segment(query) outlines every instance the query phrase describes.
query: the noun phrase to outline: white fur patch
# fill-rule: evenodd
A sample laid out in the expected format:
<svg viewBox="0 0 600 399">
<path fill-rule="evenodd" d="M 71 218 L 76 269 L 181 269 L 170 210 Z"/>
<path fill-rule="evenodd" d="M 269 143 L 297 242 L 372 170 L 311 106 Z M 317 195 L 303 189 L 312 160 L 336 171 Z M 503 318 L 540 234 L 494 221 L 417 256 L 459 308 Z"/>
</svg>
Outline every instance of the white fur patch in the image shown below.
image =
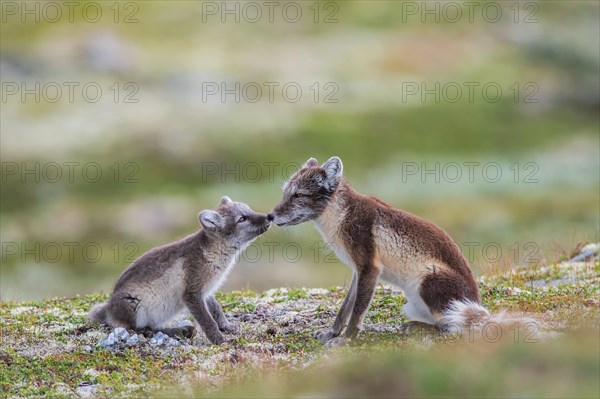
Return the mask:
<svg viewBox="0 0 600 399">
<path fill-rule="evenodd" d="M 467 300 L 459 301 L 455 299 L 444 313 L 439 325 L 445 328 L 448 332 L 457 334 L 464 337 L 468 335 L 469 340 L 476 340 L 483 339 L 489 342 L 495 342 L 504 336 L 511 336 L 517 328 L 523 331 L 528 331 L 537 334 L 540 330 L 541 326 L 536 320 L 525 317 L 510 317 L 505 310 L 493 315 L 485 308 L 480 304 Z"/>
<path fill-rule="evenodd" d="M 486 321 L 490 319 L 490 313 L 486 308 L 479 304 L 469 300 L 453 300 L 448 308 L 444 313 L 443 318 L 443 324 L 447 324 L 451 326 L 464 326 L 468 324 L 478 324 Z M 479 315 L 478 320 L 473 317 L 475 314 Z"/>
<path fill-rule="evenodd" d="M 212 277 L 210 281 L 209 281 L 205 290 L 206 293 L 205 298 L 215 293 L 221 286 L 225 281 L 229 273 L 233 268 L 234 262 L 234 258 L 229 264 L 225 266 L 222 272 Z"/>
<path fill-rule="evenodd" d="M 174 317 L 183 310 L 184 305 L 181 298 L 181 293 L 183 289 L 184 274 L 183 267 L 184 260 L 181 258 L 176 261 L 174 265 L 159 278 L 153 281 L 149 286 L 145 285 L 136 294 L 141 300 L 136 315 L 136 327 L 141 328 L 147 326 L 154 328 L 161 328 Z"/>
<path fill-rule="evenodd" d="M 316 226 L 327 245 L 331 248 L 339 259 L 354 270 L 355 268 L 354 263 L 345 246 L 343 241 L 339 236 L 339 229 L 342 221 L 345 215 L 343 211 L 338 207 L 336 203 L 332 203 L 327 207 L 319 218 L 315 220 Z"/>
</svg>

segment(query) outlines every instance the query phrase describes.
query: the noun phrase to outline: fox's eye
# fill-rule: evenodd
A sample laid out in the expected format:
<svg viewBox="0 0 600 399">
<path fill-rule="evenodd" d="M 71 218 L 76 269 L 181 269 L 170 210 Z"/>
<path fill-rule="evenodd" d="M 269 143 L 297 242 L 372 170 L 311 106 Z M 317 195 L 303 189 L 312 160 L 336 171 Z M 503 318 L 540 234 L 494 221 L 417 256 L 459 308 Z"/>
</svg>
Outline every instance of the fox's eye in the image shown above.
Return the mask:
<svg viewBox="0 0 600 399">
<path fill-rule="evenodd" d="M 248 219 L 244 216 L 241 216 L 237 221 L 237 223 L 241 223 L 247 220 Z"/>
</svg>

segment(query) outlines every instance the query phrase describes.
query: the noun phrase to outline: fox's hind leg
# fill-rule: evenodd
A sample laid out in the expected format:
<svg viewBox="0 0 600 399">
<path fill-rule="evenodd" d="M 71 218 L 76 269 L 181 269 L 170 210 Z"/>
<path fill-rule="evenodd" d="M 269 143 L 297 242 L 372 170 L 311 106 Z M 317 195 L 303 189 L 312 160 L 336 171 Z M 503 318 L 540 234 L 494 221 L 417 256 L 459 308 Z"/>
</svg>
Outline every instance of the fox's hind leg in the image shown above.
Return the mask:
<svg viewBox="0 0 600 399">
<path fill-rule="evenodd" d="M 190 339 L 194 337 L 196 333 L 196 328 L 193 326 L 184 326 L 182 327 L 162 328 L 154 330 L 153 329 L 153 333 L 160 331 L 167 335 L 171 337 L 190 338 Z"/>
<path fill-rule="evenodd" d="M 419 321 L 411 321 L 404 323 L 399 326 L 399 333 L 405 335 L 411 334 L 414 332 L 441 332 L 441 330 L 435 325 L 430 324 Z"/>
<path fill-rule="evenodd" d="M 136 329 L 137 325 L 137 314 L 141 303 L 140 299 L 127 293 L 114 292 L 108 303 L 107 312 L 107 323 L 113 327 L 123 327 L 129 329 Z"/>
</svg>

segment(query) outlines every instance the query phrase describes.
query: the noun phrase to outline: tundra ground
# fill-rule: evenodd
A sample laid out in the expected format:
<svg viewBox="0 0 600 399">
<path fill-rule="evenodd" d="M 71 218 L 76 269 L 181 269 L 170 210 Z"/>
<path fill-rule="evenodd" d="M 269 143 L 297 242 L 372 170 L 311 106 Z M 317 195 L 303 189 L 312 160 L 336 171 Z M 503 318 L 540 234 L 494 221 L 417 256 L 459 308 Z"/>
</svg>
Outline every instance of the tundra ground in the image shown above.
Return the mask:
<svg viewBox="0 0 600 399">
<path fill-rule="evenodd" d="M 499 332 L 491 328 L 468 350 L 458 349 L 470 344 L 470 337 L 442 336 L 434 332 L 417 330 L 405 335 L 399 333 L 400 326 L 408 320 L 402 315 L 403 295 L 393 288 L 379 287 L 365 322 L 364 330 L 356 341 L 343 348 L 325 348 L 314 339 L 314 331 L 331 325 L 345 293 L 345 288 L 319 289 L 280 288 L 260 293 L 248 291 L 217 295 L 228 317 L 241 325 L 241 331 L 222 346 L 211 346 L 201 332 L 191 340 L 158 342 L 142 335 L 136 343 L 121 341 L 107 347 L 97 345 L 112 331 L 109 327 L 89 324 L 84 318 L 92 305 L 106 299 L 106 294 L 51 299 L 40 302 L 2 302 L 0 306 L 2 337 L 0 352 L 0 388 L 6 397 L 104 397 L 150 395 L 171 396 L 270 395 L 289 396 L 293 394 L 347 396 L 351 385 L 354 395 L 403 396 L 442 394 L 476 395 L 491 391 L 499 395 L 568 396 L 595 396 L 598 392 L 598 339 L 600 292 L 600 265 L 597 258 L 583 262 L 564 262 L 549 266 L 535 266 L 478 278 L 484 305 L 494 312 L 504 309 L 511 313 L 533 317 L 540 321 L 541 329 L 512 329 Z M 460 370 L 470 374 L 480 384 L 469 387 L 452 379 Z M 369 369 L 382 380 L 379 388 L 370 390 Z M 523 382 L 522 373 L 529 373 L 532 383 Z M 320 379 L 324 372 L 332 378 Z M 493 355 L 499 363 L 490 362 Z"/>
</svg>

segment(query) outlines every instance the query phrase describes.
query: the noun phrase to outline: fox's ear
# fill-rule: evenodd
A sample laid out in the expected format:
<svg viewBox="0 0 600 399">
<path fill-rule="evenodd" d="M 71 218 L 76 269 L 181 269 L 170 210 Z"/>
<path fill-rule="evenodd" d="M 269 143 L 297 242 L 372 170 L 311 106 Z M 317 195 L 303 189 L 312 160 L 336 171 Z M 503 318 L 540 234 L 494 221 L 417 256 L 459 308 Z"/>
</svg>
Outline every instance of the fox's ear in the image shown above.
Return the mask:
<svg viewBox="0 0 600 399">
<path fill-rule="evenodd" d="M 220 201 L 220 204 L 218 205 L 224 205 L 232 202 L 232 200 L 227 196 L 223 196 Z"/>
<path fill-rule="evenodd" d="M 318 166 L 318 162 L 314 157 L 313 159 L 312 157 L 308 159 L 302 167 L 303 168 L 314 167 Z"/>
<path fill-rule="evenodd" d="M 341 161 L 339 157 L 332 157 L 326 162 L 322 165 L 323 170 L 325 173 L 325 177 L 317 175 L 317 183 L 331 192 L 335 191 L 340 183 L 343 170 L 343 166 Z"/>
<path fill-rule="evenodd" d="M 199 213 L 198 218 L 200 222 L 203 227 L 210 230 L 214 230 L 219 229 L 223 227 L 223 219 L 220 214 L 212 210 L 205 210 Z"/>
<path fill-rule="evenodd" d="M 342 162 L 340 158 L 336 156 L 330 158 L 327 162 L 325 162 L 322 166 L 328 179 L 339 179 L 342 175 L 343 170 L 343 166 Z"/>
</svg>

